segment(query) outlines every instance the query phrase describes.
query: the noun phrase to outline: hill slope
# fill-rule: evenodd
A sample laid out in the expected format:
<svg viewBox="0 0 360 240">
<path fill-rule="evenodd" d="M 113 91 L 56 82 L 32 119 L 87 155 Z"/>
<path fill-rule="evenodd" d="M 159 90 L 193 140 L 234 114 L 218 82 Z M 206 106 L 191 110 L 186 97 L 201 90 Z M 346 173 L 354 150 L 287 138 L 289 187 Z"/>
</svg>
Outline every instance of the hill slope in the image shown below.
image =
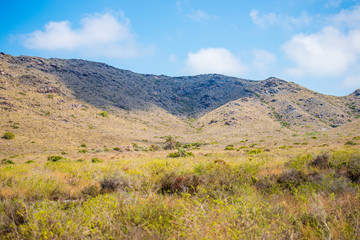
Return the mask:
<svg viewBox="0 0 360 240">
<path fill-rule="evenodd" d="M 108 145 L 130 144 L 137 141 L 141 142 L 158 143 L 164 140 L 158 138 L 165 135 L 179 136 L 182 141 L 236 141 L 247 136 L 271 135 L 282 134 L 289 135 L 299 132 L 327 131 L 338 126 L 344 126 L 357 119 L 360 114 L 360 89 L 345 97 L 329 96 L 314 92 L 293 83 L 274 78 L 270 78 L 263 81 L 254 81 L 214 74 L 182 77 L 175 77 L 140 74 L 114 68 L 105 64 L 80 60 L 48 59 L 24 56 L 16 57 L 0 53 L 0 93 L 1 131 L 14 131 L 17 137 L 15 142 L 0 140 L 2 150 L 8 150 L 12 147 L 27 150 L 30 145 L 32 149 L 42 149 L 47 144 L 57 149 L 62 148 L 70 143 L 79 144 L 86 141 L 94 144 L 94 146 Z M 98 113 L 104 110 L 110 111 L 110 118 L 102 118 Z"/>
</svg>

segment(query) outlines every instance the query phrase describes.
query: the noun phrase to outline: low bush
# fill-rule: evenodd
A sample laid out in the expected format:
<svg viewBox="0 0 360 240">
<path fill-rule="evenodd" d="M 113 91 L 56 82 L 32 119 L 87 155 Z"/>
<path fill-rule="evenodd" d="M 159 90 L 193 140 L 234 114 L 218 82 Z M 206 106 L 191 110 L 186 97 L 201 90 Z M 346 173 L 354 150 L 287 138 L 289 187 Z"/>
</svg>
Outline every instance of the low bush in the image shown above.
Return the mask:
<svg viewBox="0 0 360 240">
<path fill-rule="evenodd" d="M 180 154 L 177 152 L 173 152 L 175 153 L 170 153 L 166 156 L 169 158 L 176 158 L 180 157 Z"/>
<path fill-rule="evenodd" d="M 158 184 L 159 188 L 159 190 L 158 191 L 164 194 L 168 194 L 181 193 L 185 192 L 188 193 L 194 193 L 197 191 L 197 187 L 200 185 L 201 181 L 200 177 L 194 174 L 190 174 L 178 175 L 176 173 L 172 172 L 164 175 L 160 180 Z"/>
<path fill-rule="evenodd" d="M 107 111 L 103 111 L 99 113 L 100 116 L 108 118 L 110 116 L 108 112 Z"/>
<path fill-rule="evenodd" d="M 161 146 L 154 144 L 152 144 L 149 149 L 149 151 L 156 151 L 161 150 Z"/>
<path fill-rule="evenodd" d="M 320 155 L 316 156 L 316 157 L 310 164 L 310 166 L 317 167 L 315 168 L 322 169 L 328 169 L 330 167 L 329 162 L 329 156 L 327 154 L 324 154 Z"/>
<path fill-rule="evenodd" d="M 64 158 L 61 156 L 48 156 L 48 159 L 47 160 L 52 162 L 56 162 Z"/>
<path fill-rule="evenodd" d="M 8 164 L 15 164 L 12 160 L 8 159 L 2 159 L 1 162 L 1 164 L 5 164 L 3 165 Z"/>
<path fill-rule="evenodd" d="M 118 176 L 109 176 L 104 178 L 100 183 L 101 189 L 101 193 L 108 193 L 116 191 L 117 189 L 121 189 L 125 190 L 129 188 L 130 186 L 129 180 L 120 175 L 116 175 Z"/>
<path fill-rule="evenodd" d="M 261 149 L 253 149 L 251 150 L 244 151 L 248 154 L 258 154 L 262 153 L 263 150 Z"/>
<path fill-rule="evenodd" d="M 2 137 L 3 139 L 10 140 L 15 139 L 15 135 L 11 132 L 5 132 L 3 136 Z"/>
<path fill-rule="evenodd" d="M 311 154 L 301 154 L 293 158 L 285 164 L 288 167 L 294 169 L 301 169 L 305 167 L 312 161 L 313 157 Z"/>
<path fill-rule="evenodd" d="M 235 150 L 234 145 L 227 145 L 224 150 Z"/>
<path fill-rule="evenodd" d="M 277 180 L 275 176 L 273 175 L 269 175 L 259 179 L 254 178 L 252 179 L 255 184 L 256 188 L 262 192 L 268 194 L 270 194 L 278 184 L 277 185 Z"/>
<path fill-rule="evenodd" d="M 307 177 L 304 172 L 298 170 L 292 169 L 288 170 L 286 170 L 278 177 L 277 182 L 283 187 L 288 189 L 292 189 L 293 187 L 297 187 L 306 182 Z"/>
<path fill-rule="evenodd" d="M 355 142 L 351 141 L 347 141 L 344 145 L 357 145 Z"/>
<path fill-rule="evenodd" d="M 170 153 L 166 156 L 170 158 L 175 158 L 189 156 L 194 156 L 193 153 L 189 152 L 185 152 L 187 151 L 183 148 L 178 148 L 178 152 Z"/>
<path fill-rule="evenodd" d="M 104 161 L 97 158 L 92 158 L 91 161 L 93 163 L 100 163 Z"/>
</svg>

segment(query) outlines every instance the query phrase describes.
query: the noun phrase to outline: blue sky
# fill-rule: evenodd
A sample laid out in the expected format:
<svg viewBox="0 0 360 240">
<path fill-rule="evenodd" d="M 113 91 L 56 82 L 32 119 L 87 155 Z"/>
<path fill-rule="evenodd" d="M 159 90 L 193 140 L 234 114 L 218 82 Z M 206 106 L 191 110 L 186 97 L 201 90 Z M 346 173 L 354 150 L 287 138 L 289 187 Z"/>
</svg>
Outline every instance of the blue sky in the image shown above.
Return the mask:
<svg viewBox="0 0 360 240">
<path fill-rule="evenodd" d="M 165 0 L 144 1 L 136 0 L 129 1 L 119 0 L 77 0 L 27 1 L 2 1 L 2 12 L 0 16 L 0 51 L 13 55 L 28 55 L 44 57 L 77 58 L 103 62 L 122 69 L 127 69 L 138 73 L 161 74 L 173 76 L 209 73 L 218 73 L 247 79 L 260 80 L 273 76 L 297 83 L 308 88 L 322 93 L 336 95 L 347 95 L 360 87 L 360 0 L 295 0 L 291 1 L 279 0 L 274 1 L 256 0 L 251 1 L 235 0 L 181 0 L 177 1 Z"/>
</svg>

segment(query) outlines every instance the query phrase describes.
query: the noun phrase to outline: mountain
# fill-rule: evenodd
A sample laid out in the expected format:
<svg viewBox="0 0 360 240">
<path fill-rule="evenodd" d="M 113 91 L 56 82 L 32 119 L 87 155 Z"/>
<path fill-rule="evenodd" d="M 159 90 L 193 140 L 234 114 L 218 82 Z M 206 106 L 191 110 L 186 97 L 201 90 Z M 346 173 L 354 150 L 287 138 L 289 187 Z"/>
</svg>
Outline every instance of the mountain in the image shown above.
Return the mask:
<svg viewBox="0 0 360 240">
<path fill-rule="evenodd" d="M 1 131 L 16 131 L 18 147 L 26 149 L 28 145 L 34 144 L 41 148 L 45 142 L 56 148 L 60 148 L 71 142 L 76 144 L 86 141 L 91 142 L 95 145 L 130 144 L 135 141 L 152 142 L 161 142 L 160 136 L 175 135 L 186 141 L 210 140 L 215 141 L 237 141 L 245 136 L 260 135 L 273 136 L 280 132 L 289 135 L 300 132 L 320 132 L 347 125 L 360 117 L 360 89 L 345 97 L 324 95 L 310 90 L 293 83 L 272 77 L 262 81 L 255 81 L 214 74 L 209 74 L 194 76 L 172 77 L 161 75 L 140 74 L 115 68 L 105 64 L 82 60 L 48 59 L 26 56 L 17 57 L 0 53 L 0 95 Z M 110 114 L 109 118 L 102 117 L 97 113 L 107 110 Z M 2 148 L 9 148 L 9 141 L 1 140 Z"/>
</svg>

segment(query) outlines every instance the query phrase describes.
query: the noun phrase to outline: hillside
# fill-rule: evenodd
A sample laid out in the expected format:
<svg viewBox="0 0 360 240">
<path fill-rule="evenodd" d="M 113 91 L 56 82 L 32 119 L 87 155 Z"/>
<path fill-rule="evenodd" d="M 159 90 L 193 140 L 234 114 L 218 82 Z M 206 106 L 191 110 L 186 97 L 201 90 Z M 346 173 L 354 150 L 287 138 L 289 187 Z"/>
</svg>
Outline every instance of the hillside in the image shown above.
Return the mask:
<svg viewBox="0 0 360 240">
<path fill-rule="evenodd" d="M 214 74 L 180 77 L 159 76 L 134 73 L 130 71 L 117 69 L 106 64 L 80 60 L 48 59 L 24 56 L 17 57 L 0 53 L 0 93 L 1 133 L 8 131 L 14 132 L 16 136 L 14 141 L 0 140 L 0 151 L 5 154 L 16 151 L 20 152 L 49 150 L 57 151 L 71 145 L 77 145 L 86 142 L 94 147 L 140 144 L 163 143 L 162 137 L 168 135 L 178 136 L 181 142 L 208 141 L 215 141 L 222 144 L 233 143 L 259 136 L 283 139 L 278 141 L 287 141 L 285 136 L 300 135 L 311 132 L 326 132 L 341 126 L 346 126 L 360 116 L 360 89 L 345 97 L 330 96 L 311 91 L 296 84 L 275 78 L 271 78 L 261 81 L 254 81 Z M 111 114 L 109 118 L 99 116 L 100 111 L 107 111 Z M 350 124 L 351 131 L 356 132 L 356 124 Z"/>
</svg>

